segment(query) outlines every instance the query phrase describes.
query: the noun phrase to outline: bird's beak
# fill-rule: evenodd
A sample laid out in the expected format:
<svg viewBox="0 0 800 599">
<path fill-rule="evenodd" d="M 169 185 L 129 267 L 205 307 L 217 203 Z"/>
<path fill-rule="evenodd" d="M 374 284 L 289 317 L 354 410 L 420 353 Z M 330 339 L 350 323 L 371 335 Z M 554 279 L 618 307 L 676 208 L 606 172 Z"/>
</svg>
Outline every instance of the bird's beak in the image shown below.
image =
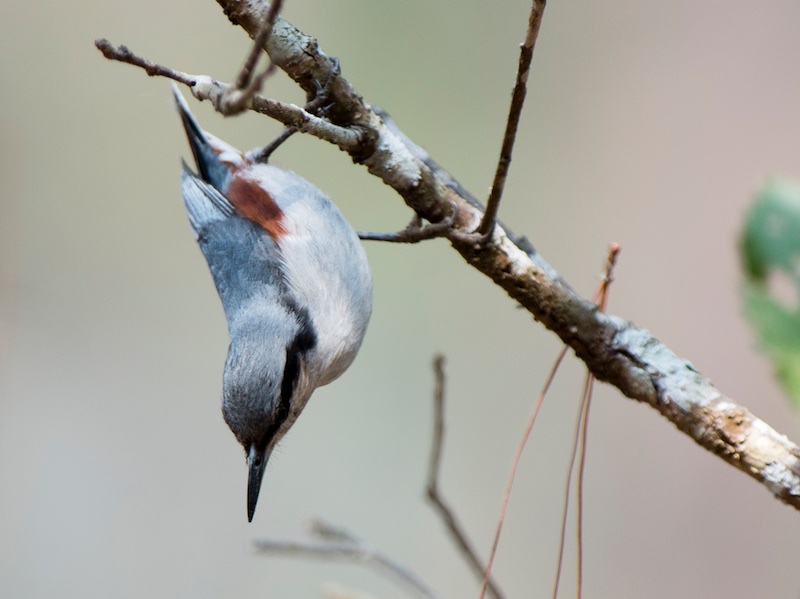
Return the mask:
<svg viewBox="0 0 800 599">
<path fill-rule="evenodd" d="M 249 470 L 247 498 L 248 517 L 248 521 L 252 522 L 253 517 L 255 510 L 263 477 L 266 467 L 268 456 L 265 448 L 259 448 L 255 445 L 251 445 L 248 454 L 248 466 Z"/>
</svg>

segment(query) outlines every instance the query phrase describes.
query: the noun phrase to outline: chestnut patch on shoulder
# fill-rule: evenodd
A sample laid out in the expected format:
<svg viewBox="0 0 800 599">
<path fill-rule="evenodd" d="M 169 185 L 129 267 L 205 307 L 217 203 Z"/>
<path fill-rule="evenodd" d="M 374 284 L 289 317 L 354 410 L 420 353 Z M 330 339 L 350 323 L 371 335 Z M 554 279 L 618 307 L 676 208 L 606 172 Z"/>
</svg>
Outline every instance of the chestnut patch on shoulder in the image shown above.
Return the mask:
<svg viewBox="0 0 800 599">
<path fill-rule="evenodd" d="M 277 242 L 287 231 L 283 223 L 283 214 L 273 197 L 254 180 L 237 173 L 233 175 L 226 194 L 228 199 L 239 214 L 257 224 L 267 231 L 273 240 Z"/>
</svg>

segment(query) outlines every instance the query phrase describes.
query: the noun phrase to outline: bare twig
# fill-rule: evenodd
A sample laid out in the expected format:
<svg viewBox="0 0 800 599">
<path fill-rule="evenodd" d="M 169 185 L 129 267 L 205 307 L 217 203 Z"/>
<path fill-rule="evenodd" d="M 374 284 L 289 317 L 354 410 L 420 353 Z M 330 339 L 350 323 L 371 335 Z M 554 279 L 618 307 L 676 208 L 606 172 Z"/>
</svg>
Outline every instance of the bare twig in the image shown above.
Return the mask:
<svg viewBox="0 0 800 599">
<path fill-rule="evenodd" d="M 262 74 L 254 78 L 252 75 L 256 64 L 261 53 L 264 52 L 264 47 L 270 36 L 276 19 L 282 8 L 283 0 L 273 0 L 270 5 L 264 20 L 257 35 L 254 37 L 250 52 L 243 66 L 235 83 L 236 88 L 242 90 L 247 88 L 251 85 L 253 81 L 265 76 L 267 72 L 274 69 L 274 64 L 270 59 L 270 65 Z"/>
<path fill-rule="evenodd" d="M 105 38 L 95 40 L 95 45 L 103 54 L 108 59 L 130 64 L 142 68 L 150 76 L 160 76 L 168 78 L 191 87 L 195 85 L 197 77 L 161 65 L 138 56 L 132 52 L 124 45 L 115 47 Z"/>
<path fill-rule="evenodd" d="M 298 131 L 293 128 L 285 128 L 278 136 L 262 148 L 254 157 L 254 161 L 263 164 L 268 162 L 272 154 L 286 141 Z"/>
<path fill-rule="evenodd" d="M 329 90 L 332 82 L 339 73 L 339 64 L 338 59 L 334 61 L 335 67 L 331 72 L 325 84 L 319 84 L 316 95 L 304 106 L 304 110 L 310 114 L 317 116 L 323 113 L 329 100 Z M 254 156 L 254 162 L 267 163 L 274 151 L 293 135 L 299 131 L 295 128 L 287 127 L 284 131 Z M 271 63 L 270 67 L 274 67 L 274 63 Z"/>
<path fill-rule="evenodd" d="M 239 114 L 247 109 L 254 96 L 259 93 L 263 86 L 265 80 L 275 72 L 277 67 L 270 59 L 268 66 L 259 74 L 254 76 L 253 73 L 260 54 L 264 51 L 264 47 L 270 37 L 274 23 L 282 7 L 283 0 L 273 0 L 270 4 L 264 20 L 254 40 L 247 58 L 234 83 L 226 89 L 219 103 L 219 110 L 223 115 L 228 116 Z"/>
<path fill-rule="evenodd" d="M 486 209 L 477 232 L 484 236 L 489 236 L 494 226 L 512 157 L 514 144 L 527 90 L 527 82 L 536 41 L 540 27 L 543 14 L 546 4 L 546 0 L 533 0 L 525 39 L 521 46 L 516 79 L 499 158 L 490 194 L 486 204 Z"/>
<path fill-rule="evenodd" d="M 375 567 L 384 574 L 388 574 L 406 589 L 425 599 L 439 599 L 437 594 L 412 572 L 392 559 L 370 544 L 344 529 L 316 520 L 312 527 L 312 532 L 321 537 L 323 542 L 309 542 L 281 541 L 269 539 L 261 539 L 253 541 L 259 552 L 291 556 L 354 561 Z"/>
<path fill-rule="evenodd" d="M 622 247 L 616 243 L 610 244 L 608 253 L 605 264 L 603 276 L 593 299 L 603 313 L 606 311 L 609 288 L 614 279 L 614 270 Z"/>
<path fill-rule="evenodd" d="M 396 233 L 359 232 L 359 238 L 363 240 L 382 241 L 396 243 L 418 243 L 425 240 L 442 237 L 449 237 L 454 231 L 453 226 L 458 214 L 458 208 L 456 204 L 453 204 L 453 210 L 452 214 L 440 222 L 423 225 L 421 217 L 415 214 L 410 222 L 405 229 Z"/>
<path fill-rule="evenodd" d="M 319 518 L 313 518 L 310 529 L 313 535 L 318 537 L 322 540 L 330 542 L 336 542 L 356 544 L 360 544 L 364 542 L 348 530 L 340 526 L 335 525 Z"/>
<path fill-rule="evenodd" d="M 518 465 L 544 399 L 567 352 L 566 345 L 560 352 L 535 403 L 513 461 L 511 470 L 504 495 L 493 542 L 485 572 L 483 585 L 480 594 L 480 599 L 483 599 L 499 543 L 505 519 L 506 512 L 512 489 Z"/>
<path fill-rule="evenodd" d="M 451 537 L 467 563 L 471 568 L 478 579 L 483 580 L 486 569 L 454 512 L 441 495 L 438 488 L 438 483 L 443 447 L 445 428 L 444 410 L 445 396 L 445 359 L 443 355 L 437 355 L 434 359 L 434 368 L 436 384 L 434 395 L 434 430 L 427 483 L 427 496 L 435 508 L 446 527 Z M 490 595 L 497 599 L 503 599 L 504 595 L 495 581 L 490 579 L 484 586 L 488 586 Z"/>
</svg>

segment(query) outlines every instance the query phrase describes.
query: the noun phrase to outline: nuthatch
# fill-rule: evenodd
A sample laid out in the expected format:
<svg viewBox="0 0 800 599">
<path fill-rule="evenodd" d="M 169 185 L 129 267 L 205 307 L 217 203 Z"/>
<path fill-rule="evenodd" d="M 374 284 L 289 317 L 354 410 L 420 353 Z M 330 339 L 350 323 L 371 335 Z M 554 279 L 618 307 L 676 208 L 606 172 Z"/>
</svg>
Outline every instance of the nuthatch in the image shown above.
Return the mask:
<svg viewBox="0 0 800 599">
<path fill-rule="evenodd" d="M 201 130 L 176 88 L 175 99 L 199 173 L 194 174 L 184 162 L 181 182 L 184 200 L 195 236 L 208 264 L 222 302 L 229 329 L 230 344 L 223 377 L 222 413 L 226 422 L 245 450 L 249 469 L 247 499 L 248 521 L 252 521 L 267 461 L 274 448 L 298 417 L 315 389 L 338 378 L 352 363 L 362 342 L 371 313 L 372 295 L 371 273 L 358 236 L 333 203 L 319 189 L 289 170 L 255 161 L 256 150 L 246 154 Z"/>
</svg>

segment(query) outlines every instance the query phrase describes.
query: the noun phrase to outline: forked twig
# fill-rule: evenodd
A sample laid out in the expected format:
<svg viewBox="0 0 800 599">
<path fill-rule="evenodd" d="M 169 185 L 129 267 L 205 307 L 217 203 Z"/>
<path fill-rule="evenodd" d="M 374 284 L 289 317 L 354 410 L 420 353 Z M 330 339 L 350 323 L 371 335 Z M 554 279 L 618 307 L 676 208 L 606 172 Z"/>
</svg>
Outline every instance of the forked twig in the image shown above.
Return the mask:
<svg viewBox="0 0 800 599">
<path fill-rule="evenodd" d="M 533 0 L 525 39 L 521 46 L 516 79 L 499 158 L 492 186 L 483 218 L 477 232 L 486 238 L 493 230 L 511 161 L 518 127 L 527 91 L 527 82 L 534 50 L 543 14 L 546 4 L 546 0 Z"/>
<path fill-rule="evenodd" d="M 267 41 L 271 35 L 273 26 L 283 4 L 283 0 L 274 0 L 269 3 L 269 7 L 264 20 L 258 32 L 254 37 L 251 49 L 240 72 L 233 85 L 229 86 L 220 103 L 221 113 L 227 116 L 238 114 L 247 109 L 251 101 L 262 89 L 264 81 L 275 72 L 277 67 L 270 59 L 267 67 L 257 75 L 253 75 L 254 69 Z"/>
<path fill-rule="evenodd" d="M 372 109 L 381 119 L 387 129 L 401 141 L 414 157 L 430 169 L 437 179 L 441 181 L 469 204 L 484 213 L 485 208 L 481 202 L 450 173 L 441 166 L 429 155 L 427 151 L 412 140 L 402 131 L 389 113 L 385 110 L 372 104 Z M 536 250 L 530 241 L 524 236 L 513 233 L 507 224 L 496 218 L 496 223 L 503 228 L 509 239 L 520 249 L 530 256 L 536 255 Z"/>
<path fill-rule="evenodd" d="M 312 524 L 312 533 L 321 538 L 321 542 L 280 541 L 269 539 L 259 539 L 254 541 L 257 551 L 264 553 L 274 553 L 279 555 L 353 561 L 374 567 L 385 575 L 389 575 L 406 589 L 425 599 L 439 599 L 438 595 L 415 574 L 389 557 L 373 546 L 350 532 L 317 519 Z"/>
<path fill-rule="evenodd" d="M 276 120 L 293 129 L 311 134 L 321 139 L 334 144 L 346 151 L 353 151 L 363 144 L 363 132 L 350 128 L 336 125 L 324 118 L 319 117 L 296 105 L 282 102 L 257 95 L 251 98 L 249 108 Z M 227 90 L 229 86 L 208 76 L 190 74 L 170 68 L 138 56 L 123 45 L 115 47 L 107 39 L 98 39 L 94 43 L 107 59 L 118 61 L 142 68 L 150 76 L 162 76 L 188 86 L 197 100 L 209 100 L 218 111 L 222 112 L 222 105 Z"/>
<path fill-rule="evenodd" d="M 264 46 L 268 40 L 276 19 L 282 8 L 283 0 L 273 0 L 270 4 L 263 23 L 258 33 L 253 39 L 251 50 L 244 64 L 236 81 L 236 88 L 243 89 L 250 85 L 252 81 L 252 74 L 259 57 L 264 50 Z M 267 70 L 274 69 L 274 64 L 270 60 L 270 65 Z"/>
<path fill-rule="evenodd" d="M 446 527 L 451 537 L 467 563 L 479 579 L 483 579 L 486 568 L 480 560 L 474 547 L 452 509 L 443 498 L 439 492 L 438 483 L 442 454 L 445 429 L 444 411 L 445 393 L 445 359 L 443 355 L 437 355 L 434 359 L 434 367 L 436 383 L 434 397 L 434 431 L 427 483 L 427 495 Z M 484 583 L 482 594 L 487 591 L 496 599 L 503 599 L 504 595 L 496 583 L 488 578 Z"/>
</svg>

